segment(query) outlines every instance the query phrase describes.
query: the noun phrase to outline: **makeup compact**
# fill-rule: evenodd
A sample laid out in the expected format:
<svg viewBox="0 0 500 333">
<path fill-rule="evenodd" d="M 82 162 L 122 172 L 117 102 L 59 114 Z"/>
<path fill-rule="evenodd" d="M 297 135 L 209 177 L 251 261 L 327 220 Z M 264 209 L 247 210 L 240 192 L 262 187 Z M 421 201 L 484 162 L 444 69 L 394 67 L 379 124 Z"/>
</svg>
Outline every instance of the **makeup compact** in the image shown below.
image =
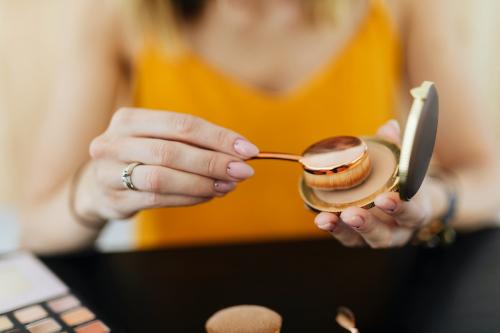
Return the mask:
<svg viewBox="0 0 500 333">
<path fill-rule="evenodd" d="M 87 307 L 74 295 L 70 292 L 69 288 L 52 273 L 46 266 L 33 256 L 27 253 L 20 252 L 12 254 L 0 256 L 0 333 L 54 333 L 58 332 L 95 333 L 107 333 L 111 330 Z"/>
<path fill-rule="evenodd" d="M 367 137 L 339 136 L 326 139 L 312 145 L 301 155 L 281 153 L 260 153 L 255 159 L 277 159 L 300 162 L 304 171 L 299 186 L 300 195 L 308 207 L 315 211 L 338 213 L 349 207 L 355 206 L 365 208 L 373 207 L 376 196 L 386 191 L 398 191 L 402 200 L 409 200 L 416 194 L 425 177 L 432 155 L 436 137 L 439 107 L 437 90 L 432 82 L 425 81 L 422 85 L 411 90 L 413 101 L 404 132 L 401 146 L 377 137 Z"/>
</svg>

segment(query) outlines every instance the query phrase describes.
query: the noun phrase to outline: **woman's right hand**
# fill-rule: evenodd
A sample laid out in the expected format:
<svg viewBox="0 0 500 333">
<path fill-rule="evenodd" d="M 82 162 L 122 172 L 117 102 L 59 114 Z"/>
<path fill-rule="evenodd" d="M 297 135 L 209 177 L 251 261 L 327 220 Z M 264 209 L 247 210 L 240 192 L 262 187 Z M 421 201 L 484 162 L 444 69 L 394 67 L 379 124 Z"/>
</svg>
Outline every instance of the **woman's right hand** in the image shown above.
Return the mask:
<svg viewBox="0 0 500 333">
<path fill-rule="evenodd" d="M 252 176 L 255 171 L 244 161 L 258 154 L 258 148 L 237 133 L 191 115 L 142 109 L 124 108 L 116 112 L 105 132 L 93 140 L 90 146 L 91 161 L 80 182 L 75 205 L 77 212 L 83 216 L 104 219 L 120 219 L 129 217 L 141 210 L 151 208 L 195 205 L 226 194 L 234 189 L 237 183 Z M 121 181 L 121 171 L 133 162 L 144 163 L 133 170 L 131 179 L 137 191 L 127 189 Z"/>
</svg>

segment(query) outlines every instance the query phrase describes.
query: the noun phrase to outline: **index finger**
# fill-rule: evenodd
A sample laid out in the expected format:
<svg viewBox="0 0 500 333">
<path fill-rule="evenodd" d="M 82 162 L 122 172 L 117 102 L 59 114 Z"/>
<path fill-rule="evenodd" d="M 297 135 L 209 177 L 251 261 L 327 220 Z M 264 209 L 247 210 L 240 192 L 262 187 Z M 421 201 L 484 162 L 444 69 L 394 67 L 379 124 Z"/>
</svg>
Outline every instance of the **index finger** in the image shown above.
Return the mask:
<svg viewBox="0 0 500 333">
<path fill-rule="evenodd" d="M 214 124 L 195 116 L 191 115 L 166 111 L 129 108 L 122 108 L 114 115 L 111 126 L 114 130 L 130 136 L 144 137 L 178 141 L 247 159 L 258 154 L 258 148 L 241 135 L 233 131 Z"/>
</svg>

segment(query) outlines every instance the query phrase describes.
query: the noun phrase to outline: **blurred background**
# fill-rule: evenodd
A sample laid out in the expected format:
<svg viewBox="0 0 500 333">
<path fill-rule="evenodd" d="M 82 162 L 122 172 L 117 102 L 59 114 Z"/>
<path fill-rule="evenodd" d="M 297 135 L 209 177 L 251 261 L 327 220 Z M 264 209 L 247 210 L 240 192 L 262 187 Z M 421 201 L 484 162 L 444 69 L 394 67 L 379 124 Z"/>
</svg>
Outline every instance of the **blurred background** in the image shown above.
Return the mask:
<svg viewBox="0 0 500 333">
<path fill-rule="evenodd" d="M 57 70 L 58 60 L 52 48 L 57 38 L 61 20 L 70 4 L 67 0 L 0 0 L 0 156 L 2 157 L 0 165 L 0 253 L 15 248 L 17 243 L 16 211 L 19 206 L 20 190 L 26 163 L 37 129 L 37 125 L 48 107 L 48 99 L 53 73 Z M 481 84 L 494 111 L 490 114 L 491 119 L 497 126 L 497 139 L 500 145 L 500 61 L 500 31 L 497 26 L 500 19 L 500 1 L 492 0 L 456 0 L 456 6 L 463 12 L 461 26 L 464 43 L 468 45 L 467 56 L 470 62 L 481 75 Z M 105 233 L 99 243 L 106 249 L 115 249 L 127 246 L 130 224 L 120 223 L 111 226 L 113 233 Z M 25 91 L 37 91 L 26 97 Z M 40 178 L 47 171 L 40 169 Z"/>
</svg>

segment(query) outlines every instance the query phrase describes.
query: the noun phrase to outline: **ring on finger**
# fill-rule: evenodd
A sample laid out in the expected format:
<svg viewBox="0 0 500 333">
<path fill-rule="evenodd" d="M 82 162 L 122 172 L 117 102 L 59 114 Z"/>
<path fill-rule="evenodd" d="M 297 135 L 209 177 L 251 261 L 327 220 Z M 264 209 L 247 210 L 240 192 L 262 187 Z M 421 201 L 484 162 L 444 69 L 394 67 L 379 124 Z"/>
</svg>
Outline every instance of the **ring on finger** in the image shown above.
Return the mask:
<svg viewBox="0 0 500 333">
<path fill-rule="evenodd" d="M 132 175 L 133 171 L 137 166 L 142 165 L 144 164 L 140 162 L 134 162 L 130 164 L 127 167 L 122 170 L 121 178 L 123 185 L 127 188 L 131 190 L 137 191 L 137 189 L 134 185 L 132 181 Z"/>
</svg>

